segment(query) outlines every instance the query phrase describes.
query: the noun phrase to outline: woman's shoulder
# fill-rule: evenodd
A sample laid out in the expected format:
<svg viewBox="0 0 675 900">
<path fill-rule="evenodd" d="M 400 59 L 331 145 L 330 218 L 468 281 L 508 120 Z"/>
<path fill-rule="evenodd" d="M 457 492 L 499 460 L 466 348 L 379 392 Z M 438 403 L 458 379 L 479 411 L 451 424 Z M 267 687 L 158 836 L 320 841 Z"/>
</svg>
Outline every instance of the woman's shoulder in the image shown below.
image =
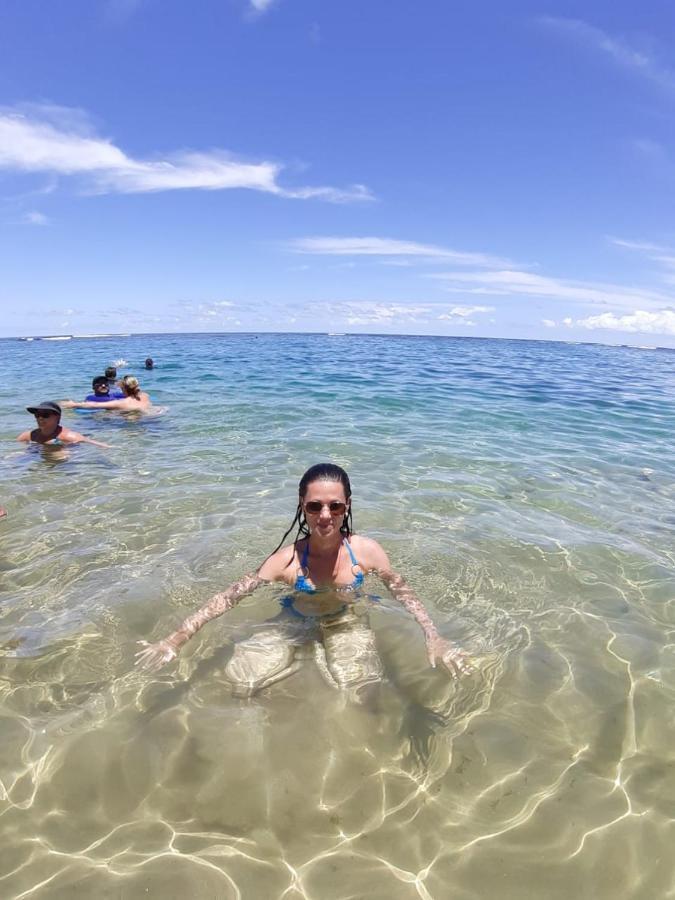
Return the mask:
<svg viewBox="0 0 675 900">
<path fill-rule="evenodd" d="M 82 435 L 72 429 L 62 426 L 61 431 L 55 436 L 59 439 L 66 442 L 78 442 L 82 439 Z"/>
<path fill-rule="evenodd" d="M 300 553 L 304 542 L 302 541 L 293 544 L 286 545 L 273 553 L 264 561 L 259 570 L 261 577 L 272 580 L 283 578 L 284 574 L 291 569 L 299 551 Z"/>
<path fill-rule="evenodd" d="M 386 553 L 377 541 L 364 535 L 354 534 L 350 536 L 349 541 L 353 551 L 358 560 L 366 567 L 378 568 L 387 561 Z"/>
<path fill-rule="evenodd" d="M 361 534 L 351 534 L 348 539 L 353 549 L 359 548 L 368 549 L 379 548 L 380 544 L 374 539 Z"/>
</svg>

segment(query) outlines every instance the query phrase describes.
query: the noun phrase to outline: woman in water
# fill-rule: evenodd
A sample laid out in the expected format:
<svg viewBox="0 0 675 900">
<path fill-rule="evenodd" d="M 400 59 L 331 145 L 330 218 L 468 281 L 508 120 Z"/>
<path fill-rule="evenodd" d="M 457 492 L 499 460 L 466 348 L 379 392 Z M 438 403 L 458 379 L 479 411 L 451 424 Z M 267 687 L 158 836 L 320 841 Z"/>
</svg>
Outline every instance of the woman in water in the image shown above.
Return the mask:
<svg viewBox="0 0 675 900">
<path fill-rule="evenodd" d="M 35 416 L 37 428 L 30 430 L 26 430 L 19 435 L 16 440 L 23 442 L 30 442 L 43 445 L 49 449 L 62 447 L 69 444 L 86 443 L 109 449 L 110 445 L 97 441 L 65 427 L 60 424 L 61 414 L 61 407 L 53 401 L 45 401 L 36 406 L 28 407 L 27 411 Z"/>
<path fill-rule="evenodd" d="M 137 655 L 137 664 L 153 670 L 176 658 L 179 650 L 206 622 L 225 613 L 261 585 L 275 581 L 288 585 L 293 592 L 281 600 L 282 613 L 250 638 L 237 644 L 224 673 L 238 695 L 248 696 L 292 674 L 300 665 L 300 647 L 313 643 L 316 660 L 324 677 L 334 686 L 357 693 L 364 685 L 382 680 L 383 670 L 366 614 L 354 601 L 367 573 L 376 572 L 391 593 L 417 621 L 424 634 L 429 662 L 433 668 L 439 662 L 454 676 L 473 670 L 467 655 L 457 645 L 441 637 L 423 605 L 401 575 L 393 571 L 385 551 L 375 540 L 352 533 L 351 488 L 347 472 L 332 463 L 321 463 L 310 468 L 301 478 L 296 516 L 278 546 L 255 573 L 248 574 L 211 599 L 169 636 L 155 643 L 139 642 L 144 648 Z M 292 546 L 281 546 L 297 523 L 297 534 Z"/>
<path fill-rule="evenodd" d="M 152 405 L 149 395 L 141 390 L 138 380 L 133 375 L 127 375 L 122 378 L 120 385 L 124 394 L 123 398 L 103 402 L 91 401 L 76 402 L 71 400 L 63 401 L 61 405 L 65 408 L 102 409 L 110 409 L 124 411 L 134 411 L 147 412 Z"/>
</svg>

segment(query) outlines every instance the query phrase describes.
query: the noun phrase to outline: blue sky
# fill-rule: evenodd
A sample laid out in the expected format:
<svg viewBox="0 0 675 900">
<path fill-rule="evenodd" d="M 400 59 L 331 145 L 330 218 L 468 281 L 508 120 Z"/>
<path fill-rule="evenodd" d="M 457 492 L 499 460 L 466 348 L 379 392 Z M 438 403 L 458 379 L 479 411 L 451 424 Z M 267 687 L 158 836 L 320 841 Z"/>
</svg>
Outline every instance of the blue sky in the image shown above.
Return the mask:
<svg viewBox="0 0 675 900">
<path fill-rule="evenodd" d="M 0 33 L 0 335 L 176 331 L 325 331 L 436 334 L 577 340 L 675 346 L 675 49 L 675 20 L 670 2 L 478 2 L 471 4 L 333 0 L 70 0 L 66 3 L 25 0 L 3 5 Z"/>
</svg>

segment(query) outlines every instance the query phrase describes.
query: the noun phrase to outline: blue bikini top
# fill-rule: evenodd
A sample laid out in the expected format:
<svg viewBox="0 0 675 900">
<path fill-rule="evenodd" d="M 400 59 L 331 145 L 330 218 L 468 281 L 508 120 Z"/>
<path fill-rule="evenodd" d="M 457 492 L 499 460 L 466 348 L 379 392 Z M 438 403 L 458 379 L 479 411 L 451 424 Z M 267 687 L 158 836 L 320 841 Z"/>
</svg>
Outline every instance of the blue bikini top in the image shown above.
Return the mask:
<svg viewBox="0 0 675 900">
<path fill-rule="evenodd" d="M 317 588 L 310 583 L 306 574 L 309 551 L 309 541 L 307 541 L 303 553 L 300 566 L 300 570 L 297 576 L 294 587 L 294 591 L 312 594 L 317 593 Z M 341 586 L 339 590 L 357 590 L 363 583 L 364 579 L 364 575 L 363 571 L 359 571 L 355 576 L 354 581 L 349 585 Z M 359 565 L 355 557 L 349 542 L 345 537 L 343 544 L 347 549 L 352 563 L 352 569 Z"/>
</svg>

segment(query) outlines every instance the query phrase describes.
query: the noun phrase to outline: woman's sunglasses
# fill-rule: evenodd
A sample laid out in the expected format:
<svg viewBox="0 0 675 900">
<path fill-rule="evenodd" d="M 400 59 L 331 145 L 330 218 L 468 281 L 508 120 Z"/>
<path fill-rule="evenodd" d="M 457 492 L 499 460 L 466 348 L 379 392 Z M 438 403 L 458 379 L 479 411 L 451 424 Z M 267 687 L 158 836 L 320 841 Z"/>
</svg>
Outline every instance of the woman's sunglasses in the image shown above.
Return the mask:
<svg viewBox="0 0 675 900">
<path fill-rule="evenodd" d="M 39 419 L 44 418 L 49 418 L 53 416 L 58 415 L 54 412 L 35 412 L 34 414 L 35 418 Z"/>
<path fill-rule="evenodd" d="M 324 506 L 327 506 L 332 516 L 344 515 L 346 508 L 346 503 L 338 501 L 332 501 L 326 504 L 324 504 L 317 500 L 318 501 L 309 501 L 304 504 L 305 511 L 311 514 L 317 514 L 321 512 Z"/>
</svg>

